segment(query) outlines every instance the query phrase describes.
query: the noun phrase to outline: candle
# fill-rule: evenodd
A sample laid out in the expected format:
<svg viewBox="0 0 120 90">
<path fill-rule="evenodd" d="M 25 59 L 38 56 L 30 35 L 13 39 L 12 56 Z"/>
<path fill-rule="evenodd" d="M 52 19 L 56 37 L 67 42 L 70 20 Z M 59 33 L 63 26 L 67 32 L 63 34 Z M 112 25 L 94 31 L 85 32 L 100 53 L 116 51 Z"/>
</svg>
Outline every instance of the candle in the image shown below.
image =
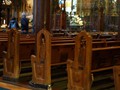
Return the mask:
<svg viewBox="0 0 120 90">
<path fill-rule="evenodd" d="M 4 25 L 5 23 L 5 19 L 3 23 Z"/>
</svg>

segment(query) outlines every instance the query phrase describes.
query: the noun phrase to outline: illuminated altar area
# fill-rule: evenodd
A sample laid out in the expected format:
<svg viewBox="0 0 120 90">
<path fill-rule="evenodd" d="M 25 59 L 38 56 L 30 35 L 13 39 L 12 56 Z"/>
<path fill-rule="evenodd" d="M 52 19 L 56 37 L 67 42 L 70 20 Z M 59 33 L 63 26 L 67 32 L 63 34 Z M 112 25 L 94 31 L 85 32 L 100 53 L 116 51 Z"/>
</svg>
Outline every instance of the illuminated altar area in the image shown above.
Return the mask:
<svg viewBox="0 0 120 90">
<path fill-rule="evenodd" d="M 51 29 L 58 29 L 77 30 L 81 30 L 86 29 L 86 30 L 91 32 L 98 31 L 118 31 L 120 26 L 119 27 L 120 19 L 119 21 L 120 16 L 119 13 L 120 11 L 119 2 L 120 4 L 119 0 L 51 0 L 50 6 L 51 8 L 50 13 L 51 18 L 51 22 L 50 22 L 52 26 L 51 25 Z M 0 7 L 1 8 L 0 13 L 0 24 L 1 28 L 3 28 L 7 27 L 8 24 L 12 16 L 18 17 L 17 18 L 18 22 L 20 22 L 21 14 L 22 12 L 26 12 L 27 18 L 29 18 L 30 23 L 32 22 L 33 18 L 33 0 L 1 0 L 0 3 L 1 4 Z M 55 11 L 59 5 L 61 17 L 60 15 L 60 18 L 59 16 L 60 20 L 56 20 L 56 15 L 55 17 L 56 12 Z M 55 23 L 59 21 L 58 25 Z M 30 27 L 32 27 L 32 24 L 30 24 Z M 55 26 L 57 25 L 57 27 Z"/>
<path fill-rule="evenodd" d="M 120 21 L 119 20 L 120 16 L 119 18 L 119 12 L 120 8 L 119 5 L 119 1 L 117 0 L 59 0 L 59 5 L 61 9 L 62 12 L 65 7 L 66 14 L 68 15 L 70 23 L 70 26 L 75 26 L 75 27 L 77 26 L 79 30 L 82 29 L 80 30 L 84 29 L 88 31 L 118 31 L 119 23 Z"/>
<path fill-rule="evenodd" d="M 27 16 L 28 20 L 29 18 L 30 23 L 31 23 L 31 22 L 33 18 L 33 0 L 17 0 L 19 1 L 15 0 L 0 0 L 0 28 L 7 28 L 8 25 L 11 18 L 14 16 L 17 18 L 18 22 L 20 22 L 20 20 L 22 12 L 25 12 Z M 31 24 L 30 25 L 30 27 L 32 27 Z"/>
</svg>

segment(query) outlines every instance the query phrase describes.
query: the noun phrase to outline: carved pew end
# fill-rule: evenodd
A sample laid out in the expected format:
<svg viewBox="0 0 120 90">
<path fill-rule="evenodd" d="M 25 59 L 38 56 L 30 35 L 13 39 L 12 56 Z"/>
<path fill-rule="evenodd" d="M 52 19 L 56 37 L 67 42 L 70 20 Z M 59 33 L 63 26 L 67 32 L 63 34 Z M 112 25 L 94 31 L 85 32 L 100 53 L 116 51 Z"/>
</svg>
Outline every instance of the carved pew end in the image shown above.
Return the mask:
<svg viewBox="0 0 120 90">
<path fill-rule="evenodd" d="M 52 90 L 51 87 L 51 85 L 49 85 L 37 84 L 31 81 L 30 80 L 29 84 L 32 88 L 43 89 L 48 90 Z"/>
<path fill-rule="evenodd" d="M 114 81 L 115 86 L 115 90 L 120 90 L 120 66 L 114 66 L 113 69 Z"/>
</svg>

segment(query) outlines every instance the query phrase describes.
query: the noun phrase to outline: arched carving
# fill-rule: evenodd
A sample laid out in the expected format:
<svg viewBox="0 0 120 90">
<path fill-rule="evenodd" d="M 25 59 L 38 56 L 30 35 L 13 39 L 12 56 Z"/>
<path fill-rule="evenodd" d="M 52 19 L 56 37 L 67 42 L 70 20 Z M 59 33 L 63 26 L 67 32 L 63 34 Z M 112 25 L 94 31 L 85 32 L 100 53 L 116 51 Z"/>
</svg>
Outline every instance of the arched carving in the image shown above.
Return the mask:
<svg viewBox="0 0 120 90">
<path fill-rule="evenodd" d="M 19 61 L 18 63 L 19 59 L 19 48 L 18 50 L 19 44 L 19 38 L 20 34 L 19 31 L 15 30 L 17 29 L 13 29 L 9 31 L 8 32 L 8 48 L 6 53 L 4 50 L 5 55 L 4 60 L 4 69 L 3 73 L 4 77 L 7 77 L 8 76 L 12 78 L 16 78 L 16 80 L 19 76 L 19 71 L 20 73 L 19 66 Z"/>
<path fill-rule="evenodd" d="M 31 56 L 32 68 L 32 76 L 33 74 L 32 81 L 33 83 L 47 85 L 51 84 L 51 64 L 50 66 L 51 62 L 51 54 L 50 56 L 51 50 L 51 34 L 45 29 L 40 30 L 37 34 L 37 52 L 36 56 L 34 55 Z"/>
</svg>

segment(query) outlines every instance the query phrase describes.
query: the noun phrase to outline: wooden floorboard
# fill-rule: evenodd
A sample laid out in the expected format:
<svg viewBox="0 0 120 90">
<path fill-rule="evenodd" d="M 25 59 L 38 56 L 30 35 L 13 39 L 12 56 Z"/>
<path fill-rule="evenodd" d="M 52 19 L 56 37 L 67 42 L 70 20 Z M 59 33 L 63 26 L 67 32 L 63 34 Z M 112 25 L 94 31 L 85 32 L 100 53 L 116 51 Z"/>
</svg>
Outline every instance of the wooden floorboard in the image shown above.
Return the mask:
<svg viewBox="0 0 120 90">
<path fill-rule="evenodd" d="M 4 78 L 0 77 L 0 90 L 4 90 L 5 87 L 5 90 L 32 90 L 30 86 L 29 87 L 28 83 L 24 83 L 12 82 L 4 80 L 2 79 Z M 1 89 L 2 88 L 4 89 Z"/>
<path fill-rule="evenodd" d="M 0 87 L 10 90 L 31 90 L 33 89 L 22 87 L 22 86 L 10 84 L 11 83 L 0 82 Z"/>
</svg>

